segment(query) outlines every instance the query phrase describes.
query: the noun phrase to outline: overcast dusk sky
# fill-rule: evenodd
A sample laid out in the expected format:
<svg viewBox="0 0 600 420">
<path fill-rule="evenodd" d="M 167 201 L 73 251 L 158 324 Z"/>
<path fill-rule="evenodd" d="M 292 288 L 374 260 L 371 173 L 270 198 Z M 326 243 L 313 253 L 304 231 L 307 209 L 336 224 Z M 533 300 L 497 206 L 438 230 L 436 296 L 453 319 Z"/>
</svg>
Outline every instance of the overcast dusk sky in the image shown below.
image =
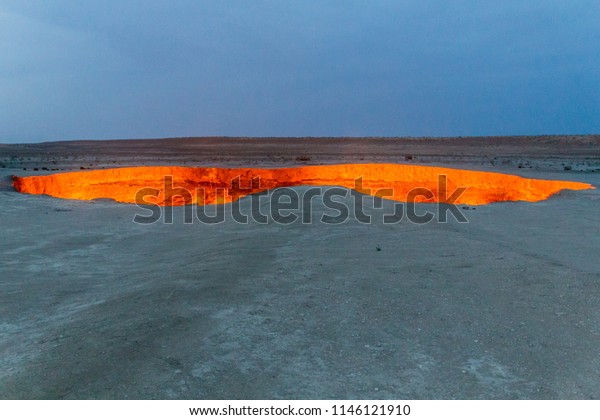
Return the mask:
<svg viewBox="0 0 600 420">
<path fill-rule="evenodd" d="M 600 133 L 600 1 L 571 0 L 444 1 L 440 0 L 338 1 L 223 1 L 139 0 L 135 1 L 3 0 L 0 4 L 0 143 L 82 139 L 137 138 L 195 136 L 428 136 Z"/>
</svg>

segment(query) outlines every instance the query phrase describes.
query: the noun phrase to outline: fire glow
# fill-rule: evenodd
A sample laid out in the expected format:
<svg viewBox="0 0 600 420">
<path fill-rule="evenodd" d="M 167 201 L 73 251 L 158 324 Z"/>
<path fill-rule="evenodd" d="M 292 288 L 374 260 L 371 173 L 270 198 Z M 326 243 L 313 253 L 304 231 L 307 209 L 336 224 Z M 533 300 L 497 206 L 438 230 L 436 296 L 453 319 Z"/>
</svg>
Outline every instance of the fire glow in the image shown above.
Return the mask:
<svg viewBox="0 0 600 420">
<path fill-rule="evenodd" d="M 14 177 L 13 184 L 18 193 L 42 194 L 65 199 L 88 200 L 107 198 L 123 203 L 142 204 L 139 193 L 142 189 L 155 192 L 144 196 L 145 202 L 161 205 L 220 204 L 234 201 L 244 196 L 281 187 L 308 186 L 338 186 L 396 201 L 406 201 L 407 197 L 415 188 L 426 190 L 431 193 L 415 195 L 415 202 L 445 202 L 457 189 L 465 189 L 453 204 L 479 205 L 505 201 L 523 201 L 534 202 L 544 200 L 564 189 L 575 190 L 594 189 L 590 184 L 570 181 L 533 179 L 497 173 L 413 165 L 385 164 L 345 164 L 343 165 L 309 166 L 282 168 L 224 168 L 156 166 L 131 167 L 64 173 L 42 176 Z M 440 188 L 440 176 L 445 177 L 444 189 Z M 165 188 L 165 179 L 170 180 L 169 188 Z"/>
</svg>

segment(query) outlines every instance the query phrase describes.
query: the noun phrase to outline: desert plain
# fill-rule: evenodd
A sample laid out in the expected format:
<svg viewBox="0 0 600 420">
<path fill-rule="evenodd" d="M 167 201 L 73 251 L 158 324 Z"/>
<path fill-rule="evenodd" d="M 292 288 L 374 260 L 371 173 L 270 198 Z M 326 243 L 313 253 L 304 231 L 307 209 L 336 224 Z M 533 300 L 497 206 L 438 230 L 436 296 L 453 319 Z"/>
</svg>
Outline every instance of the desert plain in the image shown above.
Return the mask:
<svg viewBox="0 0 600 420">
<path fill-rule="evenodd" d="M 530 178 L 576 181 L 600 186 L 600 136 L 569 136 L 434 138 L 192 138 L 143 140 L 53 142 L 0 146 L 0 398 L 8 399 L 587 399 L 600 397 L 600 190 L 564 191 L 540 202 L 502 202 L 461 208 L 469 223 L 460 223 L 451 216 L 446 223 L 417 224 L 405 219 L 395 224 L 384 224 L 379 216 L 364 224 L 352 217 L 340 224 L 320 224 L 319 217 L 325 210 L 318 200 L 311 209 L 313 223 L 238 223 L 230 219 L 218 224 L 184 223 L 185 206 L 173 208 L 173 223 L 134 224 L 138 206 L 105 200 L 78 201 L 15 192 L 12 177 L 120 167 L 160 165 L 269 168 L 348 163 L 388 163 L 441 166 L 518 175 Z M 378 209 L 370 196 L 364 201 L 375 217 L 395 205 L 386 199 Z M 436 204 L 418 204 L 419 211 L 440 212 Z M 242 209 L 250 206 L 251 196 L 240 201 Z"/>
</svg>

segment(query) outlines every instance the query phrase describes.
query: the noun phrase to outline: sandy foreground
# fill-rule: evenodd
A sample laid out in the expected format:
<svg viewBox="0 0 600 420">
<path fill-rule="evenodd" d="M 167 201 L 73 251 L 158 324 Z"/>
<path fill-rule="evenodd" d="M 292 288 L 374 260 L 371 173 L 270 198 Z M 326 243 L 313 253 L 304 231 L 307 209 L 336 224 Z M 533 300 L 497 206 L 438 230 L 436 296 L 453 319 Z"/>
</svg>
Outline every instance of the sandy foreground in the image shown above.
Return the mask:
<svg viewBox="0 0 600 420">
<path fill-rule="evenodd" d="M 600 190 L 568 191 L 538 203 L 508 202 L 462 209 L 469 223 L 459 223 L 450 215 L 447 223 L 415 224 L 405 219 L 394 225 L 383 224 L 380 215 L 393 207 L 394 202 L 384 201 L 382 209 L 373 209 L 371 197 L 364 200 L 373 222 L 364 224 L 352 218 L 341 224 L 322 224 L 318 220 L 325 210 L 317 198 L 312 209 L 313 224 L 237 223 L 228 218 L 222 224 L 183 223 L 185 207 L 173 208 L 174 223 L 135 224 L 132 219 L 143 211 L 135 206 L 104 201 L 74 201 L 16 193 L 10 185 L 10 175 L 22 176 L 88 168 L 159 164 L 267 167 L 329 163 L 382 162 L 429 164 L 508 173 L 534 178 L 578 181 L 600 186 L 600 136 L 570 137 L 455 139 L 293 139 L 190 139 L 147 141 L 49 143 L 42 145 L 0 145 L 0 394 L 1 398 L 175 398 L 198 399 L 355 398 L 377 399 L 464 398 L 600 398 Z M 440 212 L 435 204 L 420 204 L 418 210 Z M 251 197 L 242 198 L 242 210 L 249 208 Z M 293 187 L 301 193 L 308 187 Z M 261 205 L 268 208 L 268 196 Z"/>
</svg>

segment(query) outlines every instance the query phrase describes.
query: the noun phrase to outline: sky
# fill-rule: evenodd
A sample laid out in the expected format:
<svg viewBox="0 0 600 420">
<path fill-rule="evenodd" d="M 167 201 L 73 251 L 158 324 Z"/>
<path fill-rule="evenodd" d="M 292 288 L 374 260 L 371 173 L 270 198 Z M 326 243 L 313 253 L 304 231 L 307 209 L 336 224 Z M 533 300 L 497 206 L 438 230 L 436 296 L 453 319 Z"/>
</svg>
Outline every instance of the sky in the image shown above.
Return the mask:
<svg viewBox="0 0 600 420">
<path fill-rule="evenodd" d="M 0 143 L 13 143 L 84 139 L 110 139 L 203 136 L 459 136 L 600 133 L 600 2 L 596 0 L 505 0 L 501 1 L 393 0 L 212 1 L 160 0 L 52 1 L 2 0 L 0 7 Z"/>
</svg>

